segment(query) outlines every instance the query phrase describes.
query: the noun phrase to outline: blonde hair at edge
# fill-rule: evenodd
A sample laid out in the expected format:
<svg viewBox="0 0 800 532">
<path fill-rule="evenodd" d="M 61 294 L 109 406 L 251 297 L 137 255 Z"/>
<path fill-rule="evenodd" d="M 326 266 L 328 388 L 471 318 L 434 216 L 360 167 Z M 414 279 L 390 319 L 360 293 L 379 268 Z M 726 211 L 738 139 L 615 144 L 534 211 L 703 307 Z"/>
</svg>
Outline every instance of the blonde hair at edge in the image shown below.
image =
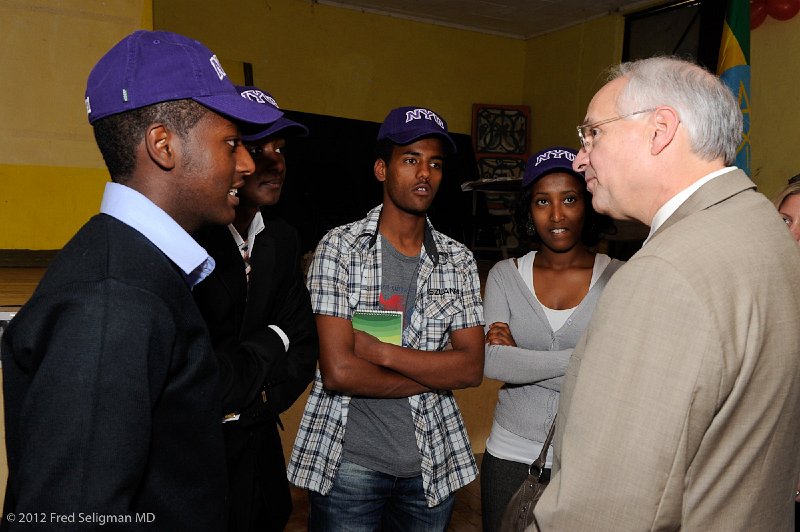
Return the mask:
<svg viewBox="0 0 800 532">
<path fill-rule="evenodd" d="M 776 209 L 780 209 L 781 205 L 786 198 L 790 196 L 800 194 L 800 182 L 796 182 L 788 185 L 774 198 L 773 203 L 775 205 Z"/>
</svg>

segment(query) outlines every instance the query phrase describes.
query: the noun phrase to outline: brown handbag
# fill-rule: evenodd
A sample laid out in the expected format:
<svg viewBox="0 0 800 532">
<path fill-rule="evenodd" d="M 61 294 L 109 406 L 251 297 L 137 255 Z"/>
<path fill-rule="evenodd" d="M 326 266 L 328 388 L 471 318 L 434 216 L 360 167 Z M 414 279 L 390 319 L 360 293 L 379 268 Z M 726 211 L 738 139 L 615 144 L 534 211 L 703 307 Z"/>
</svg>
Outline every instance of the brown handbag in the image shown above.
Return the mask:
<svg viewBox="0 0 800 532">
<path fill-rule="evenodd" d="M 554 418 L 545 442 L 537 459 L 530 465 L 528 475 L 521 485 L 512 496 L 502 516 L 499 528 L 499 532 L 523 532 L 535 521 L 534 514 L 534 508 L 546 486 L 547 482 L 540 481 L 541 476 L 546 460 L 547 453 L 553 437 L 556 419 Z"/>
</svg>

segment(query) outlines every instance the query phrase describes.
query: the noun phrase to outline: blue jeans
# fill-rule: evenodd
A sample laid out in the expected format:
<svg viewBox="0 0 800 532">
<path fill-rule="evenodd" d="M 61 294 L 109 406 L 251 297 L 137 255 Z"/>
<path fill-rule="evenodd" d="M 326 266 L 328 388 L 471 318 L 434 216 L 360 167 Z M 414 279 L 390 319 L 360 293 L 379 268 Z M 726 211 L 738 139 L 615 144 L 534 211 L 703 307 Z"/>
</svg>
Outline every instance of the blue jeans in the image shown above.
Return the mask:
<svg viewBox="0 0 800 532">
<path fill-rule="evenodd" d="M 445 531 L 449 523 L 455 499 L 453 494 L 440 504 L 432 508 L 427 507 L 421 476 L 406 478 L 392 476 L 343 460 L 335 477 L 332 489 L 329 494 L 324 496 L 316 492 L 309 492 L 310 505 L 309 532 L 371 532 L 380 530 L 384 532 L 426 532 Z"/>
</svg>

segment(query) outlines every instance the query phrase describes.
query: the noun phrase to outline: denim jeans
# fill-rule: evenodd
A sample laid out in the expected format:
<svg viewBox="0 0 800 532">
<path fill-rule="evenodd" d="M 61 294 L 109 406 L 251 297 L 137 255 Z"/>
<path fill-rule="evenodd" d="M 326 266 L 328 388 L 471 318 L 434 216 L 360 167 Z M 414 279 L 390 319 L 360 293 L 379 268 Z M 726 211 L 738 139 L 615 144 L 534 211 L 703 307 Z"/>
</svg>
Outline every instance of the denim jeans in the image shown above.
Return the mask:
<svg viewBox="0 0 800 532">
<path fill-rule="evenodd" d="M 310 503 L 309 532 L 371 532 L 380 530 L 384 532 L 426 532 L 445 531 L 449 523 L 454 503 L 454 493 L 443 502 L 432 508 L 427 507 L 421 476 L 406 478 L 392 476 L 343 460 L 335 477 L 332 489 L 329 494 L 324 496 L 316 492 L 309 492 Z"/>
</svg>

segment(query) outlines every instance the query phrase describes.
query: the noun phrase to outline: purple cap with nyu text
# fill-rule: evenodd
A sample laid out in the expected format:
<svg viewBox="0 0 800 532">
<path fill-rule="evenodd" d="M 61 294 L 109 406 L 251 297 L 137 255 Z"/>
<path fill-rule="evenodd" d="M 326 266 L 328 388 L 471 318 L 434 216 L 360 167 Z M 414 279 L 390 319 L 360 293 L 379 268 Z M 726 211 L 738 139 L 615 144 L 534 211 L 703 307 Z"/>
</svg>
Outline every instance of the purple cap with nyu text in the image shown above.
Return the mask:
<svg viewBox="0 0 800 532">
<path fill-rule="evenodd" d="M 571 174 L 583 179 L 583 174 L 577 172 L 572 168 L 572 164 L 576 157 L 577 151 L 570 148 L 562 147 L 552 147 L 538 152 L 530 157 L 527 162 L 524 173 L 521 186 L 523 189 L 531 185 L 545 175 L 555 172 L 563 172 Z"/>
<path fill-rule="evenodd" d="M 377 140 L 387 139 L 398 145 L 407 145 L 421 138 L 431 136 L 438 136 L 444 141 L 443 145 L 447 151 L 456 152 L 456 145 L 448 133 L 446 121 L 429 109 L 411 106 L 394 109 L 390 111 L 379 129 Z"/>
<path fill-rule="evenodd" d="M 223 69 L 216 55 L 198 41 L 171 32 L 139 30 L 129 35 L 109 50 L 95 65 L 88 78 L 85 101 L 88 117 L 90 123 L 108 116 L 171 100 L 190 99 L 234 121 L 259 124 L 269 124 L 281 117 L 283 113 L 276 108 L 256 104 L 241 97 Z"/>
<path fill-rule="evenodd" d="M 242 133 L 242 139 L 247 142 L 257 141 L 276 134 L 280 132 L 282 137 L 293 136 L 308 136 L 308 128 L 300 123 L 281 117 L 266 128 L 261 128 L 256 131 L 254 128 L 247 128 Z M 279 109 L 277 102 L 270 94 L 259 89 L 253 86 L 243 86 L 235 85 L 242 98 L 255 102 L 261 105 L 271 107 L 277 110 Z"/>
</svg>

